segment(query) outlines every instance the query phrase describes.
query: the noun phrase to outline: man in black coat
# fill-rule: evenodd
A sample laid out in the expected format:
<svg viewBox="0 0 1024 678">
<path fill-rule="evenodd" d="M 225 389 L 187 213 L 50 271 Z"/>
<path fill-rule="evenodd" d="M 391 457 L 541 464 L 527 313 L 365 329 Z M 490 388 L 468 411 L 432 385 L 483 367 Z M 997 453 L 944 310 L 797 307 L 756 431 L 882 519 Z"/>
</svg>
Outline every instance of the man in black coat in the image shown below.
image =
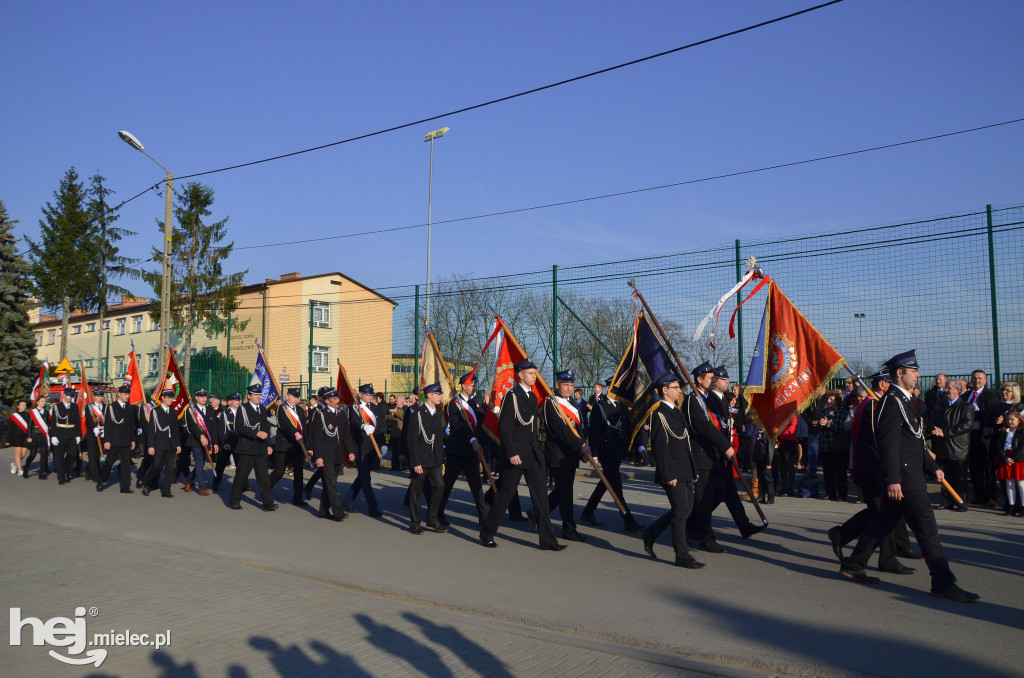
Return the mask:
<svg viewBox="0 0 1024 678">
<path fill-rule="evenodd" d="M 154 459 L 143 480 L 142 495 L 147 496 L 162 471 L 161 495 L 165 498 L 173 498 L 171 486 L 175 479 L 175 465 L 177 457 L 181 450 L 181 441 L 177 413 L 171 406 L 175 396 L 174 389 L 166 389 L 161 392 L 161 404 L 153 409 L 150 415 L 147 438 L 148 444 L 147 454 Z"/>
<path fill-rule="evenodd" d="M 934 596 L 958 602 L 970 602 L 981 597 L 958 587 L 939 539 L 934 513 L 926 488 L 926 472 L 941 481 L 945 475 L 925 449 L 923 425 L 920 419 L 912 415 L 913 409 L 910 394 L 918 379 L 919 369 L 914 350 L 893 357 L 886 364 L 892 385 L 886 392 L 879 404 L 875 435 L 886 493 L 877 516 L 866 528 L 851 556 L 844 561 L 840 569 L 842 575 L 860 583 L 878 583 L 878 578 L 867 576 L 865 569 L 870 556 L 880 541 L 893 530 L 901 516 L 906 518 L 918 541 L 931 576 L 931 591 Z"/>
<path fill-rule="evenodd" d="M 647 528 L 640 531 L 645 551 L 653 558 L 657 558 L 653 549 L 658 536 L 671 524 L 676 566 L 692 569 L 698 569 L 704 566 L 689 554 L 686 537 L 686 520 L 692 508 L 695 483 L 698 479 L 686 417 L 676 404 L 681 394 L 680 380 L 675 374 L 669 373 L 659 379 L 657 389 L 661 400 L 651 415 L 651 427 L 648 442 L 656 464 L 655 480 L 663 487 L 670 504 L 670 509 Z"/>
<path fill-rule="evenodd" d="M 217 492 L 223 477 L 224 472 L 227 468 L 234 453 L 238 440 L 238 435 L 236 429 L 236 420 L 239 416 L 241 393 L 231 393 L 226 398 L 226 405 L 220 413 L 218 431 L 219 448 L 215 465 L 212 491 Z"/>
<path fill-rule="evenodd" d="M 128 403 L 131 388 L 127 385 L 122 385 L 119 389 L 115 400 L 106 406 L 103 417 L 104 422 L 102 440 L 106 457 L 97 482 L 97 491 L 102 491 L 110 476 L 114 463 L 119 463 L 118 467 L 121 493 L 133 493 L 131 486 L 131 456 L 134 449 L 137 429 L 136 409 Z"/>
<path fill-rule="evenodd" d="M 445 511 L 452 489 L 460 474 L 464 474 L 477 510 L 478 520 L 482 521 L 487 509 L 482 498 L 482 488 L 480 459 L 483 449 L 478 437 L 479 428 L 482 424 L 485 414 L 482 404 L 474 397 L 477 385 L 475 372 L 464 374 L 459 380 L 461 391 L 446 405 L 448 418 L 449 433 L 444 443 L 445 461 L 443 478 L 444 486 L 439 516 L 439 520 L 442 525 L 446 524 Z"/>
<path fill-rule="evenodd" d="M 354 446 L 348 414 L 340 408 L 340 393 L 332 387 L 322 391 L 324 407 L 314 407 L 307 425 L 307 450 L 311 455 L 322 480 L 323 487 L 318 515 L 339 522 L 347 517 L 348 513 L 342 506 L 338 496 L 337 483 L 339 472 L 345 462 L 355 460 Z M 295 482 L 295 493 L 302 485 L 300 474 Z"/>
<path fill-rule="evenodd" d="M 960 397 L 961 384 L 954 379 L 946 384 L 946 397 L 938 400 L 938 409 L 933 413 L 931 430 L 928 435 L 932 440 L 936 460 L 953 490 L 963 499 L 967 491 L 966 474 L 967 470 L 966 465 L 976 413 L 973 407 L 965 400 Z M 966 506 L 954 503 L 944 488 L 942 492 L 946 499 L 945 508 L 965 512 Z"/>
<path fill-rule="evenodd" d="M 534 508 L 547 505 L 546 476 L 544 469 L 545 460 L 540 447 L 539 436 L 538 398 L 532 389 L 538 378 L 537 368 L 530 360 L 523 360 L 515 365 L 517 383 L 509 389 L 502 400 L 498 423 L 501 440 L 500 457 L 501 472 L 494 504 L 488 512 L 481 528 L 480 541 L 486 548 L 497 548 L 497 543 L 493 540 L 503 516 L 518 491 L 519 481 L 525 476 Z M 548 511 L 537 511 L 540 550 L 560 551 L 566 546 L 558 543 L 554 535 Z"/>
<path fill-rule="evenodd" d="M 986 425 L 988 412 L 998 401 L 998 397 L 993 390 L 987 387 L 987 372 L 979 369 L 972 372 L 968 390 L 961 397 L 976 413 L 970 437 L 970 445 L 968 453 L 968 464 L 971 482 L 974 492 L 970 504 L 997 506 L 995 474 L 991 464 L 989 447 L 993 429 Z"/>
<path fill-rule="evenodd" d="M 374 467 L 378 467 L 380 457 L 388 451 L 386 444 L 387 422 L 385 405 L 376 403 L 372 384 L 367 383 L 359 386 L 358 391 L 359 403 L 354 407 L 349 408 L 349 422 L 355 445 L 357 476 L 351 486 L 343 504 L 348 511 L 354 510 L 354 503 L 360 491 L 365 494 L 370 517 L 379 517 L 383 515 L 378 506 L 371 483 L 371 472 Z"/>
<path fill-rule="evenodd" d="M 428 384 L 423 390 L 424 402 L 411 419 L 412 430 L 407 433 L 409 460 L 412 475 L 409 488 L 410 532 L 417 535 L 422 533 L 420 504 L 425 483 L 429 481 L 431 488 L 428 510 L 427 528 L 442 534 L 448 530 L 438 520 L 443 497 L 442 466 L 444 462 L 443 444 L 445 432 L 445 424 L 441 404 L 443 396 L 440 384 Z"/>
<path fill-rule="evenodd" d="M 186 413 L 184 418 L 186 431 L 185 444 L 192 461 L 193 470 L 186 476 L 185 483 L 186 493 L 194 488 L 199 495 L 206 496 L 210 491 L 206 489 L 205 468 L 207 454 L 217 454 L 219 447 L 217 412 L 208 404 L 209 392 L 205 389 L 199 389 L 194 394 L 196 402 Z"/>
<path fill-rule="evenodd" d="M 241 510 L 241 496 L 248 486 L 248 478 L 255 468 L 256 480 L 261 493 L 264 511 L 274 511 L 279 507 L 273 500 L 273 493 L 269 478 L 268 459 L 272 451 L 269 442 L 270 424 L 267 417 L 267 409 L 260 404 L 262 393 L 262 386 L 257 383 L 248 387 L 247 392 L 248 402 L 238 409 L 233 425 L 238 438 L 234 452 L 236 468 L 229 499 L 229 509 Z"/>
<path fill-rule="evenodd" d="M 85 435 L 86 449 L 88 460 L 86 470 L 86 478 L 93 482 L 98 482 L 100 478 L 100 460 L 101 453 L 100 440 L 103 433 L 104 419 L 105 396 L 103 390 L 97 389 L 92 392 L 92 401 L 85 406 L 86 431 Z"/>
<path fill-rule="evenodd" d="M 275 485 L 284 476 L 286 465 L 290 463 L 293 469 L 292 482 L 293 494 L 292 504 L 298 506 L 307 505 L 302 497 L 303 483 L 303 472 L 307 455 L 303 450 L 304 433 L 308 415 L 299 404 L 301 391 L 297 388 L 292 388 L 287 390 L 282 403 L 277 412 L 278 432 L 274 447 L 275 464 L 270 476 L 271 484 Z"/>
<path fill-rule="evenodd" d="M 634 532 L 640 528 L 626 504 L 622 489 L 620 466 L 627 453 L 628 442 L 626 438 L 626 430 L 629 426 L 630 414 L 627 406 L 609 398 L 604 392 L 597 393 L 595 388 L 595 395 L 591 397 L 588 403 L 588 412 L 589 426 L 588 440 L 608 482 L 626 509 L 623 515 L 625 532 Z M 598 482 L 583 510 L 581 516 L 581 521 L 597 526 L 602 524 L 596 520 L 594 512 L 606 491 L 604 483 Z M 605 386 L 610 386 L 612 379 L 605 379 Z"/>
<path fill-rule="evenodd" d="M 66 387 L 60 400 L 51 409 L 50 413 L 49 428 L 56 472 L 60 486 L 69 482 L 72 468 L 78 457 L 81 438 L 81 429 L 80 412 L 78 404 L 72 401 L 76 391 L 70 387 Z"/>
</svg>

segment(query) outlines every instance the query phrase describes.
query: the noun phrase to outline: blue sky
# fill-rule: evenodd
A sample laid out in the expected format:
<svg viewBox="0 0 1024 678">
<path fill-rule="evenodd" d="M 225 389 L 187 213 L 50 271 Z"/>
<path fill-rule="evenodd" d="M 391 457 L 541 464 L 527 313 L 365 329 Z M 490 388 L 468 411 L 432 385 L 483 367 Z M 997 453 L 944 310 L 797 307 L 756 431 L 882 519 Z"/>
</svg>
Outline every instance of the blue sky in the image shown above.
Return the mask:
<svg viewBox="0 0 1024 678">
<path fill-rule="evenodd" d="M 229 216 L 230 237 L 240 246 L 425 223 L 427 207 L 428 147 L 422 135 L 444 125 L 452 131 L 435 145 L 433 214 L 436 221 L 681 181 L 888 143 L 1024 117 L 1024 3 L 1013 1 L 849 1 L 742 35 L 535 95 L 351 144 L 199 179 L 215 189 L 214 219 Z M 71 164 L 86 178 L 98 170 L 123 200 L 161 179 L 161 170 L 117 138 L 118 129 L 131 130 L 160 162 L 182 175 L 280 154 L 408 122 L 658 52 L 809 6 L 814 2 L 518 2 L 514 3 L 186 2 L 167 4 L 102 2 L 6 3 L 0 13 L 4 103 L 0 120 L 0 196 L 21 233 L 36 234 L 41 208 Z M 1024 123 L 934 142 L 782 170 L 605 200 L 434 227 L 432 268 L 436 277 L 459 271 L 487 275 L 662 253 L 727 242 L 895 222 L 1024 202 L 1019 153 L 1024 144 Z M 322 243 L 235 251 L 226 270 L 249 269 L 247 283 L 289 272 L 341 271 L 374 287 L 424 281 L 426 228 Z M 140 232 L 125 248 L 128 255 L 145 256 L 159 240 L 154 221 L 163 215 L 163 199 L 150 192 L 123 208 L 120 225 Z"/>
</svg>

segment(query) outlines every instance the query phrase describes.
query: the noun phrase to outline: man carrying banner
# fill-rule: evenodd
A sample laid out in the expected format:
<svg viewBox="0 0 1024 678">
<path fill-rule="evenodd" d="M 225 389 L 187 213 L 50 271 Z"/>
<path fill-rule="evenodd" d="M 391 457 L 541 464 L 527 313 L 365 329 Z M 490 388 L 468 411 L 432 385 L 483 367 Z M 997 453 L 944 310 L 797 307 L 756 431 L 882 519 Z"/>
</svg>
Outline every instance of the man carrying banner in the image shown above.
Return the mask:
<svg viewBox="0 0 1024 678">
<path fill-rule="evenodd" d="M 185 445 L 192 460 L 193 470 L 185 477 L 185 491 L 189 492 L 193 487 L 200 496 L 207 496 L 210 492 L 206 489 L 205 466 L 208 454 L 216 454 L 219 448 L 217 413 L 208 403 L 209 393 L 206 389 L 202 388 L 194 392 L 195 404 L 188 408 L 185 415 L 186 440 Z"/>
<path fill-rule="evenodd" d="M 104 421 L 103 411 L 105 406 L 104 392 L 99 388 L 91 392 L 92 402 L 87 405 L 85 413 L 86 427 L 85 436 L 88 461 L 86 471 L 86 478 L 92 482 L 98 482 L 100 478 L 100 439 L 103 433 Z"/>
<path fill-rule="evenodd" d="M 689 553 L 686 535 L 686 522 L 693 505 L 695 483 L 699 480 L 692 449 L 688 423 L 685 415 L 676 405 L 681 394 L 680 378 L 671 372 L 661 377 L 655 385 L 660 401 L 650 417 L 651 427 L 648 441 L 656 466 L 656 480 L 666 492 L 670 505 L 670 511 L 664 514 L 648 527 L 640 531 L 644 549 L 652 558 L 656 558 L 654 545 L 659 535 L 671 524 L 676 566 L 691 569 L 699 569 L 705 566 L 699 562 Z"/>
<path fill-rule="evenodd" d="M 261 405 L 262 389 L 261 384 L 252 384 L 247 389 L 247 403 L 239 408 L 234 424 L 235 431 L 238 437 L 236 449 L 234 450 L 236 469 L 229 498 L 229 509 L 241 510 L 241 496 L 248 486 L 249 477 L 255 468 L 256 481 L 260 489 L 264 511 L 275 511 L 279 506 L 273 501 L 273 493 L 269 478 L 268 459 L 272 451 L 269 442 L 270 425 L 266 408 Z"/>
<path fill-rule="evenodd" d="M 474 371 L 462 376 L 459 380 L 461 391 L 447 405 L 449 433 L 444 442 L 445 459 L 443 479 L 444 487 L 438 519 L 442 525 L 446 524 L 445 511 L 452 489 L 460 474 L 464 474 L 477 510 L 478 520 L 482 522 L 486 509 L 482 497 L 482 488 L 480 460 L 483 449 L 478 438 L 478 431 L 485 414 L 482 405 L 474 397 L 477 386 L 477 380 Z"/>
<path fill-rule="evenodd" d="M 221 413 L 220 418 L 220 425 L 218 429 L 218 437 L 220 445 L 215 466 L 212 490 L 217 493 L 224 474 L 234 453 L 238 438 L 236 426 L 241 398 L 241 393 L 231 393 L 226 398 L 227 405 Z"/>
<path fill-rule="evenodd" d="M 109 478 L 115 462 L 119 464 L 118 468 L 121 493 L 133 493 L 131 486 L 131 454 L 135 446 L 135 438 L 137 428 L 135 410 L 128 402 L 131 389 L 130 385 L 122 385 L 119 389 L 115 400 L 106 406 L 103 415 L 104 424 L 102 434 L 103 447 L 106 457 L 96 485 L 98 491 L 102 492 Z"/>
<path fill-rule="evenodd" d="M 504 514 L 518 490 L 519 481 L 525 476 L 534 508 L 547 505 L 545 462 L 539 443 L 538 399 L 532 388 L 539 378 L 536 365 L 527 358 L 515 364 L 516 382 L 503 397 L 498 418 L 498 425 L 501 441 L 501 473 L 494 504 L 488 512 L 481 528 L 480 541 L 486 548 L 497 548 L 494 538 Z M 560 551 L 566 547 L 555 539 L 548 511 L 537 511 L 537 526 L 540 550 Z"/>
<path fill-rule="evenodd" d="M 283 404 L 278 410 L 278 434 L 274 446 L 274 466 L 270 476 L 272 487 L 284 476 L 286 464 L 291 464 L 293 469 L 292 483 L 293 493 L 292 505 L 305 506 L 306 502 L 302 499 L 303 473 L 307 454 L 303 451 L 304 441 L 303 433 L 308 415 L 299 404 L 301 391 L 297 388 L 291 388 L 286 391 Z"/>
<path fill-rule="evenodd" d="M 147 454 L 154 459 L 142 482 L 142 494 L 147 497 L 162 471 L 163 477 L 161 484 L 161 497 L 172 498 L 171 487 L 175 479 L 175 466 L 177 457 L 181 451 L 181 443 L 178 418 L 176 411 L 172 405 L 176 396 L 174 389 L 164 389 L 160 394 L 161 404 L 153 409 L 150 415 L 147 439 L 148 445 Z"/>
<path fill-rule="evenodd" d="M 590 398 L 588 439 L 594 451 L 594 455 L 599 461 L 603 472 L 613 490 L 625 506 L 620 469 L 622 461 L 628 450 L 627 431 L 623 429 L 630 422 L 630 413 L 627 405 L 611 399 L 601 391 Z M 581 521 L 597 526 L 603 524 L 596 520 L 594 512 L 606 491 L 605 484 L 598 482 L 581 515 Z M 640 527 L 627 507 L 622 515 L 626 532 L 636 532 Z M 604 383 L 606 387 L 611 385 L 613 378 L 607 378 Z"/>
<path fill-rule="evenodd" d="M 388 451 L 385 443 L 387 430 L 386 407 L 375 403 L 375 394 L 372 383 L 359 385 L 358 391 L 359 403 L 355 406 L 349 408 L 349 417 L 352 434 L 355 441 L 357 460 L 357 478 L 351 485 L 344 504 L 345 509 L 350 512 L 354 510 L 354 503 L 360 491 L 364 492 L 368 508 L 368 514 L 372 517 L 380 517 L 384 514 L 379 510 L 371 483 L 371 472 L 373 467 L 379 463 L 380 455 Z"/>
<path fill-rule="evenodd" d="M 590 446 L 586 444 L 583 438 L 579 411 L 569 399 L 575 386 L 575 376 L 569 369 L 556 372 L 556 393 L 544 401 L 543 415 L 547 433 L 544 446 L 547 466 L 556 486 L 548 496 L 546 504 L 549 516 L 557 507 L 562 518 L 562 537 L 568 541 L 585 542 L 585 537 L 579 534 L 574 515 L 574 504 L 573 485 L 580 458 L 590 453 Z M 539 513 L 544 511 L 545 503 L 535 504 L 527 511 L 527 515 L 537 530 Z"/>
<path fill-rule="evenodd" d="M 77 391 L 71 386 L 66 386 L 59 402 L 51 409 L 49 422 L 50 442 L 52 444 L 56 470 L 60 486 L 70 482 L 71 471 L 79 457 L 79 446 L 81 439 L 81 417 L 78 404 L 72 401 Z"/>
<path fill-rule="evenodd" d="M 354 447 L 348 415 L 340 407 L 340 394 L 336 389 L 326 388 L 321 390 L 321 398 L 324 402 L 324 407 L 315 407 L 307 424 L 308 434 L 308 452 L 312 455 L 317 471 L 311 480 L 315 480 L 318 474 L 322 481 L 323 489 L 318 513 L 319 517 L 340 522 L 348 516 L 348 512 L 342 507 L 337 490 L 337 481 L 339 472 L 346 460 L 355 461 Z M 301 475 L 297 476 L 294 487 L 294 492 L 298 492 L 301 487 Z"/>
<path fill-rule="evenodd" d="M 915 350 L 896 355 L 885 363 L 892 385 L 883 396 L 879 405 L 875 433 L 881 471 L 886 493 L 876 517 L 865 529 L 852 555 L 844 561 L 840 569 L 841 575 L 859 583 L 869 584 L 879 582 L 878 578 L 868 576 L 865 571 L 869 558 L 880 541 L 892 531 L 902 516 L 906 518 L 917 539 L 931 576 L 931 591 L 934 596 L 957 602 L 970 602 L 980 599 L 979 595 L 965 591 L 958 586 L 938 537 L 938 530 L 926 485 L 926 473 L 941 481 L 944 474 L 925 449 L 923 424 L 916 415 L 910 395 L 918 380 L 919 370 Z"/>
<path fill-rule="evenodd" d="M 411 469 L 411 478 L 409 487 L 410 533 L 417 535 L 422 534 L 421 517 L 421 502 L 425 482 L 429 481 L 431 489 L 428 505 L 427 528 L 435 532 L 444 533 L 448 529 L 439 522 L 439 515 L 443 497 L 442 466 L 444 462 L 443 443 L 445 432 L 445 425 L 441 404 L 443 394 L 439 382 L 423 387 L 424 401 L 423 406 L 417 409 L 412 421 L 413 427 L 408 433 L 409 451 L 409 462 Z"/>
</svg>

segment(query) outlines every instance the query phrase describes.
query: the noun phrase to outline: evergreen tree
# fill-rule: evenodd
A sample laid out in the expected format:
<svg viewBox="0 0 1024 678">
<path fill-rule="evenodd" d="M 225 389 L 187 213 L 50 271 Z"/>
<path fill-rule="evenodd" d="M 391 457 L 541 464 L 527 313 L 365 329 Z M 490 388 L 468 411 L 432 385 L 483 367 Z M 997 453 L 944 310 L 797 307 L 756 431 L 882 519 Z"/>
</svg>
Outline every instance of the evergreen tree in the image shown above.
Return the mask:
<svg viewBox="0 0 1024 678">
<path fill-rule="evenodd" d="M 172 273 L 170 311 L 172 327 L 180 328 L 184 342 L 183 350 L 179 354 L 186 384 L 190 376 L 192 336 L 196 328 L 201 327 L 211 337 L 223 326 L 223 316 L 236 308 L 238 291 L 246 271 L 228 274 L 223 271 L 222 262 L 230 255 L 234 243 L 220 244 L 227 234 L 226 229 L 227 218 L 208 224 L 203 220 L 212 214 L 210 208 L 214 201 L 213 189 L 196 182 L 190 182 L 176 198 L 177 204 L 174 210 L 176 222 L 172 231 Z M 156 298 L 150 312 L 159 322 L 166 322 L 160 316 L 159 301 L 162 285 L 161 271 L 143 272 L 143 277 L 153 288 Z M 164 253 L 154 247 L 154 260 L 161 261 Z M 162 234 L 164 226 L 163 222 L 158 220 L 157 225 Z"/>
<path fill-rule="evenodd" d="M 103 373 L 98 376 L 103 379 L 109 378 L 109 368 L 103 359 L 104 317 L 110 298 L 131 294 L 129 290 L 113 282 L 120 278 L 138 279 L 141 275 L 136 266 L 140 260 L 122 256 L 117 243 L 127 237 L 137 235 L 136 233 L 113 225 L 119 218 L 119 214 L 111 210 L 107 200 L 115 192 L 104 185 L 105 179 L 98 172 L 91 177 L 88 192 L 90 197 L 89 209 L 98 237 L 100 273 L 98 296 L 98 339 L 97 362 L 103 366 Z"/>
<path fill-rule="evenodd" d="M 34 335 L 29 322 L 28 311 L 32 304 L 31 287 L 27 264 L 23 257 L 16 252 L 16 240 L 12 231 L 16 220 L 10 220 L 2 201 L 0 201 L 0 403 L 13 404 L 19 399 L 28 399 L 38 367 Z"/>
<path fill-rule="evenodd" d="M 39 244 L 26 237 L 31 247 L 29 256 L 35 293 L 43 309 L 62 308 L 61 358 L 66 358 L 69 314 L 72 308 L 90 310 L 96 307 L 99 299 L 100 255 L 95 223 L 87 203 L 87 192 L 73 166 L 64 175 L 54 195 L 57 204 L 46 203 L 42 210 L 44 218 L 39 221 L 41 231 Z"/>
</svg>

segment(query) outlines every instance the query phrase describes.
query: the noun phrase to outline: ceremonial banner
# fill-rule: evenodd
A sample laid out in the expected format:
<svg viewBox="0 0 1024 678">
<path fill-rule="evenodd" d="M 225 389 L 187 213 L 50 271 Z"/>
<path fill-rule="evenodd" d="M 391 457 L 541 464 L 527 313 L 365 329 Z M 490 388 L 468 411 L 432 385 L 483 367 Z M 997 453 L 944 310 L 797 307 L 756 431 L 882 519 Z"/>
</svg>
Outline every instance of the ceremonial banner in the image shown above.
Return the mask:
<svg viewBox="0 0 1024 678">
<path fill-rule="evenodd" d="M 341 403 L 350 407 L 356 405 L 358 401 L 355 395 L 355 390 L 351 385 L 349 381 L 344 366 L 338 361 L 338 371 L 336 383 L 336 390 L 339 392 Z"/>
<path fill-rule="evenodd" d="M 152 395 L 152 400 L 157 403 L 161 403 L 160 394 L 165 389 L 173 389 L 175 393 L 171 406 L 176 412 L 179 420 L 190 405 L 191 398 L 186 384 L 185 384 L 175 357 L 174 349 L 168 345 L 167 364 L 163 375 Z"/>
<path fill-rule="evenodd" d="M 132 343 L 132 349 L 129 355 L 129 360 L 127 370 L 124 377 L 123 384 L 130 387 L 129 404 L 137 404 L 145 401 L 145 396 L 142 386 L 142 382 L 139 370 L 133 340 Z"/>
<path fill-rule="evenodd" d="M 443 402 L 447 403 L 454 395 L 454 386 L 452 378 L 441 355 L 432 331 L 428 327 L 422 351 L 421 364 L 421 371 L 419 379 L 420 390 L 430 384 L 439 383 L 441 387 L 443 396 Z"/>
<path fill-rule="evenodd" d="M 752 417 L 770 436 L 774 436 L 781 425 L 795 413 L 799 413 L 810 404 L 819 386 L 833 377 L 846 362 L 781 291 L 774 280 L 769 285 L 769 294 L 746 383 Z"/>
<path fill-rule="evenodd" d="M 256 342 L 258 352 L 253 379 L 253 381 L 261 386 L 261 405 L 268 407 L 280 398 L 281 392 L 272 371 L 268 366 L 265 354 L 260 344 Z"/>
<path fill-rule="evenodd" d="M 39 375 L 31 391 L 31 405 L 33 405 L 38 397 L 49 395 L 49 388 L 46 380 L 49 367 L 49 363 L 45 360 L 41 367 Z"/>
<path fill-rule="evenodd" d="M 88 431 L 86 416 L 86 411 L 91 400 L 90 393 L 86 378 L 84 360 L 79 356 L 80 378 L 80 386 L 77 399 L 80 413 L 80 423 L 81 433 L 84 438 Z"/>
<path fill-rule="evenodd" d="M 497 355 L 495 373 L 495 379 L 492 386 L 489 409 L 485 412 L 484 424 L 486 431 L 495 441 L 500 443 L 500 435 L 498 427 L 498 417 L 505 394 L 517 383 L 514 365 L 523 360 L 528 360 L 528 356 L 503 321 L 498 317 L 498 323 L 503 334 L 497 348 Z M 538 371 L 538 379 L 532 390 L 537 397 L 539 406 L 553 392 Z"/>
</svg>

